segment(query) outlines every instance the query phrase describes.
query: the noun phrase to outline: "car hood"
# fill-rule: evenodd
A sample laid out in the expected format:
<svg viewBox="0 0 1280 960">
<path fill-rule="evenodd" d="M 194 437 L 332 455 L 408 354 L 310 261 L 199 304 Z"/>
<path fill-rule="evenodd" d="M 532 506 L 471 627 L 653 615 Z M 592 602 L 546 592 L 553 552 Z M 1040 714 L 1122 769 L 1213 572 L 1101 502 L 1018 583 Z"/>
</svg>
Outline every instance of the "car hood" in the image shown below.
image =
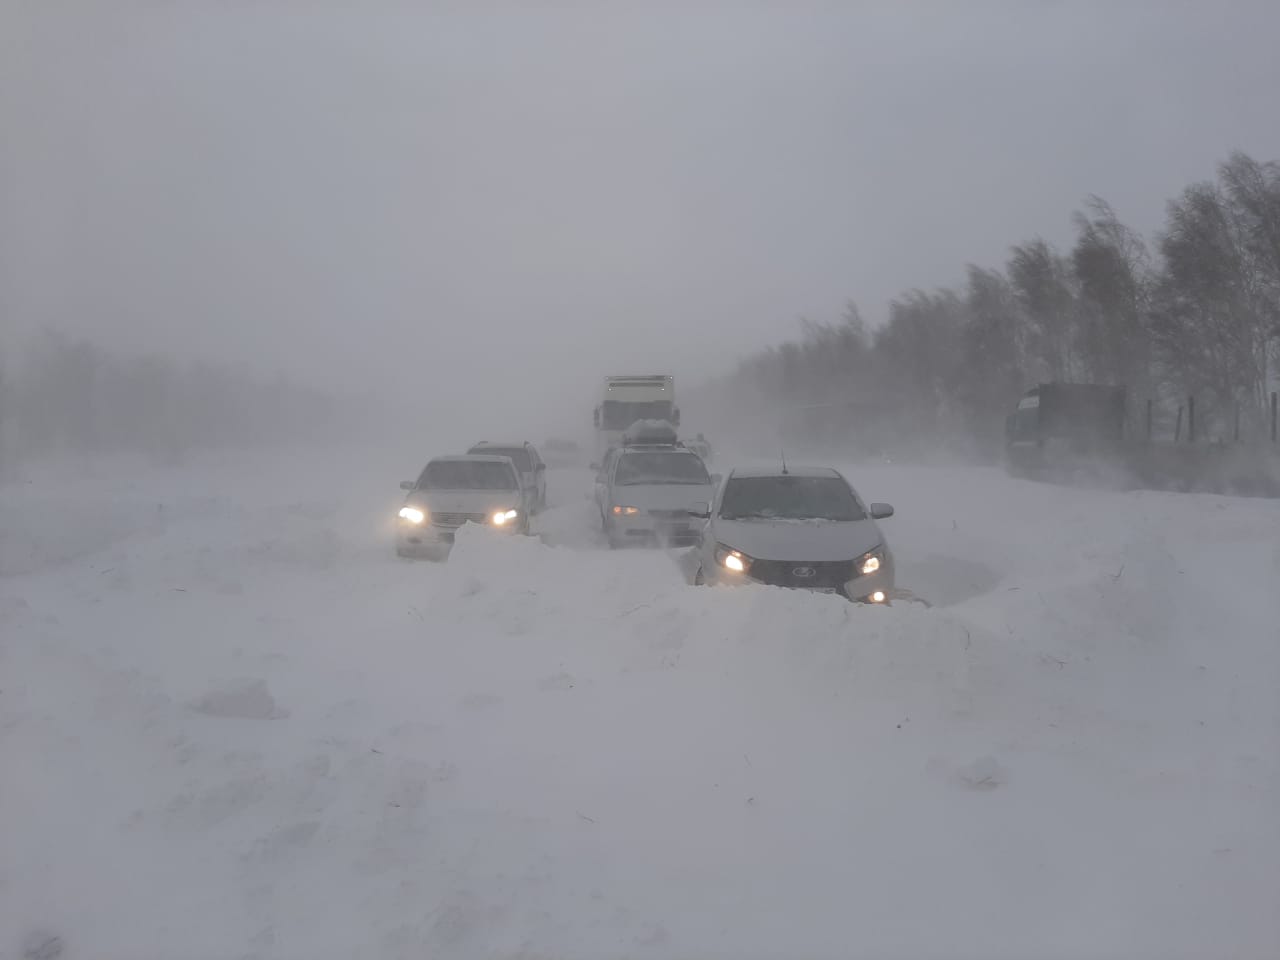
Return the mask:
<svg viewBox="0 0 1280 960">
<path fill-rule="evenodd" d="M 415 491 L 406 498 L 407 503 L 426 508 L 429 512 L 444 513 L 486 513 L 497 510 L 519 507 L 521 499 L 520 492 L 515 490 L 461 490 L 455 491 L 433 490 L 431 491 Z"/>
<path fill-rule="evenodd" d="M 636 507 L 645 510 L 688 510 L 698 502 L 709 503 L 713 495 L 711 486 L 704 484 L 633 484 L 611 488 L 612 501 L 616 504 Z"/>
<path fill-rule="evenodd" d="M 852 560 L 880 545 L 884 542 L 877 524 L 871 519 L 848 522 L 797 520 L 729 520 L 717 519 L 714 523 L 714 533 L 718 541 L 755 559 L 789 561 L 835 561 Z"/>
</svg>

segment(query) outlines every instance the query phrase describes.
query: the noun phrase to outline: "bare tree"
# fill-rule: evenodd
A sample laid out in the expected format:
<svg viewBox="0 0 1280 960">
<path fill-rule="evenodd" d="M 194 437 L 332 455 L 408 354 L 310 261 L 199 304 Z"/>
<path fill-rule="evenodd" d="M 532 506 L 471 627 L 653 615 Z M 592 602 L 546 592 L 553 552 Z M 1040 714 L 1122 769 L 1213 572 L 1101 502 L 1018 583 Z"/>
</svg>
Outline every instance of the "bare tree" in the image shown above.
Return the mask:
<svg viewBox="0 0 1280 960">
<path fill-rule="evenodd" d="M 931 293 L 915 290 L 891 302 L 888 324 L 877 332 L 874 343 L 876 355 L 889 371 L 887 390 L 894 397 L 905 430 L 926 434 L 947 433 L 953 426 L 953 411 L 957 382 L 961 372 L 957 359 L 967 313 L 964 301 L 953 291 L 944 289 Z"/>
<path fill-rule="evenodd" d="M 1269 346 L 1264 352 L 1274 364 L 1280 364 L 1280 162 L 1259 163 L 1242 152 L 1235 152 L 1219 169 L 1219 178 L 1223 189 L 1230 200 L 1250 261 L 1260 308 L 1266 312 L 1265 327 Z M 1274 377 L 1276 367 L 1270 368 Z"/>
<path fill-rule="evenodd" d="M 1184 390 L 1204 395 L 1207 414 L 1212 406 L 1223 419 L 1237 403 L 1252 415 L 1259 415 L 1265 394 L 1269 340 L 1275 325 L 1274 300 L 1254 250 L 1249 219 L 1224 191 L 1209 182 L 1188 187 L 1180 197 L 1168 204 L 1167 223 L 1159 244 L 1165 263 L 1153 305 L 1152 328 L 1167 375 Z"/>
<path fill-rule="evenodd" d="M 1081 352 L 1086 374 L 1093 380 L 1126 385 L 1140 392 L 1148 392 L 1151 381 L 1149 340 L 1145 324 L 1150 283 L 1149 260 L 1145 245 L 1139 236 L 1119 221 L 1111 207 L 1101 198 L 1093 196 L 1086 203 L 1087 213 L 1077 213 L 1074 218 L 1078 234 L 1071 256 L 1074 275 L 1080 286 L 1081 304 Z"/>
<path fill-rule="evenodd" d="M 7 445 L 10 457 L 19 450 L 31 453 L 60 450 L 141 452 L 168 460 L 180 458 L 188 447 L 213 447 L 319 435 L 334 419 L 335 410 L 327 395 L 284 381 L 262 382 L 229 369 L 209 365 L 185 364 L 163 357 L 118 357 L 87 341 L 75 341 L 47 332 L 26 351 L 5 396 L 10 430 Z"/>
<path fill-rule="evenodd" d="M 1002 273 L 969 265 L 966 295 L 967 321 L 962 332 L 962 350 L 963 372 L 959 384 L 958 398 L 969 419 L 971 433 L 993 452 L 999 436 L 1004 413 L 1012 407 L 1026 387 L 1023 335 L 1024 327 L 1012 289 Z"/>
<path fill-rule="evenodd" d="M 1027 357 L 1036 380 L 1075 381 L 1082 372 L 1077 356 L 1079 307 L 1075 281 L 1070 265 L 1042 239 L 1037 238 L 1029 243 L 1012 247 L 1007 269 L 1014 295 L 1026 316 L 1027 328 L 1025 332 Z"/>
<path fill-rule="evenodd" d="M 1197 393 L 1206 415 L 1239 404 L 1258 410 L 1280 345 L 1280 163 L 1260 164 L 1236 152 L 1219 169 L 1219 183 L 1193 185 L 1169 205 L 1167 227 L 1159 238 L 1160 272 L 1153 271 L 1145 242 L 1100 197 L 1090 197 L 1074 218 L 1077 236 L 1068 257 L 1061 256 L 1040 238 L 1011 248 L 1006 273 L 970 265 L 964 292 L 913 290 L 890 302 L 888 322 L 870 336 L 852 304 L 841 325 L 802 324 L 802 337 L 743 361 L 734 380 L 736 394 L 753 398 L 762 410 L 832 407 L 883 401 L 873 416 L 899 437 L 929 438 L 933 443 L 962 433 L 992 449 L 1006 413 L 1026 386 L 1042 380 L 1093 381 L 1127 386 L 1135 397 L 1152 398 L 1171 391 Z M 815 413 L 808 426 L 826 426 Z"/>
</svg>

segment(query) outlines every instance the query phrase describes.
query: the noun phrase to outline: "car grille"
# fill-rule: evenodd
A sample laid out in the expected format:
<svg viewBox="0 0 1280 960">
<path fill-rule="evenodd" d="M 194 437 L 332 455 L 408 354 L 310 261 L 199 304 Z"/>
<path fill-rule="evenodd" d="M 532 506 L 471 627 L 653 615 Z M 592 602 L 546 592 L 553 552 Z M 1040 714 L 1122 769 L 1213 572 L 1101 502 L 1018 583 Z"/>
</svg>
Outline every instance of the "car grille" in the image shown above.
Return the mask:
<svg viewBox="0 0 1280 960">
<path fill-rule="evenodd" d="M 689 511 L 685 509 L 670 510 L 672 509 L 653 509 L 647 511 L 652 517 L 668 520 L 677 520 L 687 523 L 689 519 Z"/>
<path fill-rule="evenodd" d="M 854 560 L 821 562 L 754 560 L 750 568 L 750 577 L 766 584 L 786 587 L 830 589 L 843 587 L 853 576 Z"/>
<path fill-rule="evenodd" d="M 454 528 L 459 527 L 467 522 L 484 523 L 486 519 L 486 514 L 480 513 L 433 513 L 431 515 L 431 524 L 438 527 Z"/>
</svg>

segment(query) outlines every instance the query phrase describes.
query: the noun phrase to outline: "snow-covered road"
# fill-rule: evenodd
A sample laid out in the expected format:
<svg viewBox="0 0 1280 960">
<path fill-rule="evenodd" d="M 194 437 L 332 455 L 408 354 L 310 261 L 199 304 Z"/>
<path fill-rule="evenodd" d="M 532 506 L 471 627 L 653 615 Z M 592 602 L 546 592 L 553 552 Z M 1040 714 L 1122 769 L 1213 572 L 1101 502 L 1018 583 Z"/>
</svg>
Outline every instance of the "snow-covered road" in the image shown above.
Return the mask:
<svg viewBox="0 0 1280 960">
<path fill-rule="evenodd" d="M 396 560 L 389 541 L 398 472 L 357 451 L 141 471 L 133 464 L 77 466 L 0 489 L 0 958 L 51 951 L 93 960 L 184 958 L 1046 957 L 1274 958 L 1280 945 L 1280 506 L 1275 501 L 1075 490 L 1014 481 L 993 470 L 849 467 L 863 495 L 898 507 L 885 526 L 899 560 L 900 581 L 935 606 L 856 607 L 837 598 L 766 589 L 691 589 L 664 552 L 599 550 L 583 471 L 552 474 L 553 509 L 538 520 L 545 541 L 464 533 L 447 565 Z"/>
</svg>

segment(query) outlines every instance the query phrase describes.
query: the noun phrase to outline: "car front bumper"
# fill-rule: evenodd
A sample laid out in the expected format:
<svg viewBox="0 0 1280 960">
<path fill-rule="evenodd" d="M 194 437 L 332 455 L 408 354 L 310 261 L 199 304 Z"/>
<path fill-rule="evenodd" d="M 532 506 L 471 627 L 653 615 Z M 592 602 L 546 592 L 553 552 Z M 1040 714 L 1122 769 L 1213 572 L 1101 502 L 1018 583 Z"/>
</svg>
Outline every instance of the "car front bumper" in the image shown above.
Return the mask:
<svg viewBox="0 0 1280 960">
<path fill-rule="evenodd" d="M 894 565 L 891 556 L 887 555 L 880 569 L 873 574 L 854 576 L 843 575 L 836 577 L 823 576 L 819 565 L 787 561 L 755 561 L 746 573 L 738 573 L 718 565 L 713 571 L 704 570 L 704 579 L 709 583 L 732 585 L 756 584 L 803 590 L 810 592 L 837 594 L 858 602 L 888 602 L 892 598 L 895 584 Z M 798 576 L 793 571 L 818 568 L 814 575 Z M 883 601 L 872 600 L 876 593 L 883 593 Z"/>
<path fill-rule="evenodd" d="M 672 511 L 668 513 L 643 512 L 629 516 L 610 516 L 608 526 L 608 533 L 611 543 L 618 545 L 634 544 L 639 545 L 652 544 L 676 546 L 690 546 L 699 541 L 701 530 L 700 524 L 684 512 Z"/>
<path fill-rule="evenodd" d="M 405 555 L 434 555 L 449 549 L 455 541 L 456 534 L 465 524 L 454 526 L 431 523 L 411 524 L 401 521 L 397 531 L 396 542 L 398 552 Z M 475 524 L 486 528 L 510 534 L 518 533 L 519 523 L 513 522 L 500 527 L 493 524 Z"/>
</svg>

